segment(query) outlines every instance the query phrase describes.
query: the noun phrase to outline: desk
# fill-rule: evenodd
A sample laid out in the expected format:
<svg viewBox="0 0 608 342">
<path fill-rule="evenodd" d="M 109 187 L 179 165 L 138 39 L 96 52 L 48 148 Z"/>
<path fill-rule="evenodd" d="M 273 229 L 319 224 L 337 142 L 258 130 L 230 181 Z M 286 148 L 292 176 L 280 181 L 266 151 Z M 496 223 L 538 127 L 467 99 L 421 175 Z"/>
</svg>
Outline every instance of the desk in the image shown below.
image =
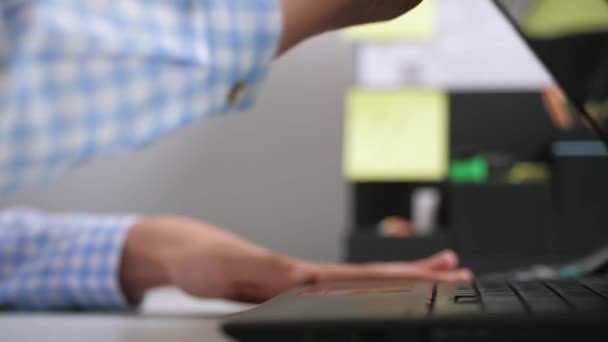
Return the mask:
<svg viewBox="0 0 608 342">
<path fill-rule="evenodd" d="M 147 296 L 138 312 L 117 314 L 107 313 L 68 314 L 62 313 L 48 313 L 32 314 L 28 313 L 0 314 L 0 341 L 48 342 L 83 342 L 87 341 L 102 342 L 224 342 L 231 341 L 222 335 L 218 327 L 222 316 L 249 308 L 249 306 L 231 302 L 198 300 L 184 295 L 173 289 L 160 289 Z"/>
</svg>

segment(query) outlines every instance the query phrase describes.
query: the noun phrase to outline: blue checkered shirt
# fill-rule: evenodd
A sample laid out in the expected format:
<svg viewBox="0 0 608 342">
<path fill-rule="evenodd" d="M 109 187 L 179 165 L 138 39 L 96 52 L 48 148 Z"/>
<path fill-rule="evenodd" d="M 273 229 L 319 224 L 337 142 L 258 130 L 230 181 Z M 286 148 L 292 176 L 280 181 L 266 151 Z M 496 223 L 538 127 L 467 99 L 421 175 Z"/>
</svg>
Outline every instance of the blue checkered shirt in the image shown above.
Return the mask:
<svg viewBox="0 0 608 342">
<path fill-rule="evenodd" d="M 124 309 L 129 307 L 129 301 L 124 297 L 119 281 L 120 258 L 123 244 L 129 229 L 135 220 L 135 216 L 98 216 L 82 214 L 57 214 L 53 215 L 26 208 L 15 208 L 0 212 L 0 303 L 0 307 L 23 310 L 64 309 Z"/>
<path fill-rule="evenodd" d="M 25 187 L 50 181 L 63 171 L 94 157 L 146 145 L 167 133 L 202 118 L 248 108 L 276 52 L 281 30 L 281 12 L 278 0 L 4 0 L 0 4 L 0 193 L 10 193 Z M 55 216 L 24 210 L 10 210 L 0 214 L 0 304 L 25 308 L 59 308 L 63 307 L 120 308 L 126 305 L 117 283 L 118 258 L 130 219 L 76 215 Z"/>
<path fill-rule="evenodd" d="M 0 4 L 0 186 L 0 192 L 14 191 L 28 185 L 50 180 L 59 172 L 93 157 L 148 144 L 160 136 L 201 118 L 247 108 L 252 102 L 254 91 L 264 77 L 268 66 L 275 54 L 279 39 L 282 21 L 279 0 L 2 0 Z M 247 92 L 237 97 L 238 101 L 230 101 L 235 85 L 246 85 Z"/>
</svg>

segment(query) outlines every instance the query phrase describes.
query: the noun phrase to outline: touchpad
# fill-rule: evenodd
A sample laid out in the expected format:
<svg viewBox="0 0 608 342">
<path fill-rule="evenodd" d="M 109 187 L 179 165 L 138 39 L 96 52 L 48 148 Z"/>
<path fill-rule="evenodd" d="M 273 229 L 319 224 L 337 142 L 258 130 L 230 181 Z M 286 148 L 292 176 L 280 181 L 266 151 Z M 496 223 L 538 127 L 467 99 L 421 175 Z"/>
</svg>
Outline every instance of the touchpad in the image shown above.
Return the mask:
<svg viewBox="0 0 608 342">
<path fill-rule="evenodd" d="M 345 295 L 368 294 L 377 294 L 396 293 L 409 292 L 413 290 L 413 286 L 409 284 L 402 285 L 366 287 L 349 287 L 317 288 L 305 289 L 298 294 L 301 296 L 338 296 Z"/>
</svg>

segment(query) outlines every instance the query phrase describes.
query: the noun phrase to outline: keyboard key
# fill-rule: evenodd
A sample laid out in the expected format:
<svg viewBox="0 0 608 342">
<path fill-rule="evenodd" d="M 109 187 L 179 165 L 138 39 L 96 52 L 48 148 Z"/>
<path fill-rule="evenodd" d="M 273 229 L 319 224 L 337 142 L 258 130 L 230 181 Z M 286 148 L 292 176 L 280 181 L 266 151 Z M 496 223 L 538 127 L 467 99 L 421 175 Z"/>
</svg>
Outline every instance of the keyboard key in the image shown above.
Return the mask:
<svg viewBox="0 0 608 342">
<path fill-rule="evenodd" d="M 548 300 L 542 301 L 536 301 L 526 302 L 527 305 L 532 313 L 554 313 L 567 312 L 572 310 L 570 306 L 563 301 L 555 300 L 554 301 Z"/>
<path fill-rule="evenodd" d="M 514 289 L 521 298 L 526 302 L 532 300 L 538 300 L 543 299 L 547 300 L 559 298 L 555 292 L 554 292 L 541 282 L 513 282 L 512 285 Z"/>
<path fill-rule="evenodd" d="M 536 293 L 540 294 L 553 293 L 547 286 L 540 282 L 513 282 L 512 287 L 519 293 L 528 293 L 532 294 Z"/>
<path fill-rule="evenodd" d="M 453 284 L 441 283 L 437 285 L 437 295 L 440 296 L 476 296 L 477 292 L 473 285 L 468 283 Z"/>
<path fill-rule="evenodd" d="M 607 301 L 602 299 L 600 300 L 586 300 L 576 299 L 574 300 L 570 300 L 570 302 L 574 307 L 577 311 L 587 311 L 604 310 L 608 310 L 608 303 Z"/>
<path fill-rule="evenodd" d="M 509 286 L 507 282 L 499 281 L 479 281 L 475 284 L 480 292 L 512 292 L 512 290 Z"/>
<path fill-rule="evenodd" d="M 501 303 L 515 302 L 519 304 L 520 300 L 517 295 L 513 292 L 509 293 L 483 293 L 481 294 L 481 298 L 483 302 L 489 302 Z"/>
<path fill-rule="evenodd" d="M 442 300 L 435 302 L 433 307 L 432 314 L 437 316 L 452 315 L 475 314 L 482 313 L 482 306 L 478 303 L 472 303 L 460 304 L 449 301 Z"/>
<path fill-rule="evenodd" d="M 567 300 L 570 299 L 587 299 L 591 300 L 595 299 L 599 300 L 603 300 L 603 298 L 583 285 L 576 281 L 554 281 L 545 283 L 558 294 Z"/>
<path fill-rule="evenodd" d="M 479 302 L 479 297 L 474 287 L 470 284 L 438 284 L 436 290 L 435 296 L 437 301 L 444 301 L 456 303 L 461 304 L 466 304 L 475 303 Z"/>
<path fill-rule="evenodd" d="M 578 311 L 585 311 L 607 309 L 608 307 L 608 301 L 603 297 L 577 281 L 571 280 L 566 281 L 557 281 L 549 282 L 546 284 L 555 291 Z"/>
<path fill-rule="evenodd" d="M 516 304 L 521 303 L 520 299 L 517 296 L 513 295 L 511 296 L 506 296 L 496 297 L 486 296 L 482 297 L 482 302 L 485 303 L 492 303 L 497 305 L 500 304 L 506 304 L 504 305 L 512 304 Z"/>
<path fill-rule="evenodd" d="M 479 302 L 479 296 L 474 286 L 468 283 L 450 284 L 445 284 L 441 283 L 436 286 L 435 299 L 433 305 L 432 313 L 439 316 L 450 315 L 477 314 L 481 312 L 481 306 Z"/>
<path fill-rule="evenodd" d="M 521 302 L 517 301 L 518 302 L 483 302 L 483 308 L 485 312 L 490 313 L 506 314 L 513 313 L 522 313 L 526 312 L 526 309 Z"/>
<path fill-rule="evenodd" d="M 608 280 L 603 279 L 599 278 L 590 278 L 588 279 L 584 279 L 580 280 L 580 283 L 585 286 L 594 291 L 603 297 L 608 299 Z"/>
<path fill-rule="evenodd" d="M 555 313 L 571 311 L 572 307 L 561 297 L 544 283 L 537 281 L 527 281 L 525 282 L 514 282 L 511 284 L 513 288 L 521 298 L 531 313 L 540 313 L 544 314 L 549 313 Z"/>
<path fill-rule="evenodd" d="M 522 313 L 526 311 L 526 309 L 517 295 L 507 282 L 503 281 L 478 281 L 477 284 L 482 302 L 483 309 L 487 313 L 507 314 L 512 313 Z"/>
<path fill-rule="evenodd" d="M 454 300 L 456 304 L 469 304 L 478 303 L 480 302 L 480 298 L 478 296 L 474 295 L 475 296 L 456 296 Z"/>
</svg>

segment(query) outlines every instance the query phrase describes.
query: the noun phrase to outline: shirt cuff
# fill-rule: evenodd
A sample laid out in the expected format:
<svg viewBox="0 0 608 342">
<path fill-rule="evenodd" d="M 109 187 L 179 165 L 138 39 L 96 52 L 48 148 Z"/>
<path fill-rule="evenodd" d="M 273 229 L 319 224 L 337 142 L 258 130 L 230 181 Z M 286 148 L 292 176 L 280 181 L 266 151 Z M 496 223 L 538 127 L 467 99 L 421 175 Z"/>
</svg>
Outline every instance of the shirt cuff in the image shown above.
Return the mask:
<svg viewBox="0 0 608 342">
<path fill-rule="evenodd" d="M 37 242 L 32 241 L 29 246 L 35 256 L 27 260 L 26 265 L 19 267 L 19 274 L 12 278 L 6 289 L 13 294 L 8 296 L 14 298 L 17 310 L 46 310 L 50 309 L 83 310 L 128 310 L 132 305 L 125 296 L 120 283 L 120 270 L 122 253 L 127 234 L 136 219 L 134 216 L 57 215 L 44 218 L 44 223 L 48 228 L 47 233 L 38 237 Z"/>
</svg>

